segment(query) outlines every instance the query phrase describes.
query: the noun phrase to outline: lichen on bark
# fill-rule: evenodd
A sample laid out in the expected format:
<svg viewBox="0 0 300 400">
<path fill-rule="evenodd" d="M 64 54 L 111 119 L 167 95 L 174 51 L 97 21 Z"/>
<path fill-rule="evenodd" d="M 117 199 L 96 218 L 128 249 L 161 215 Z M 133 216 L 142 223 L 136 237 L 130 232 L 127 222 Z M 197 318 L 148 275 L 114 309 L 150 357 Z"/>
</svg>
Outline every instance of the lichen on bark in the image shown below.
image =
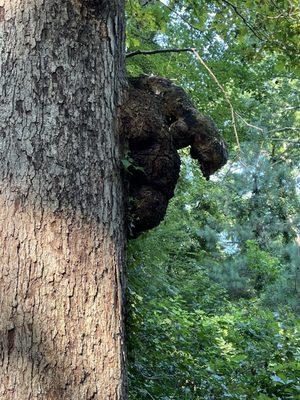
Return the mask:
<svg viewBox="0 0 300 400">
<path fill-rule="evenodd" d="M 144 76 L 129 78 L 129 82 L 126 99 L 123 105 L 121 114 L 122 124 L 122 136 L 126 140 L 132 164 L 128 169 L 129 222 L 130 220 L 129 236 L 136 237 L 144 231 L 156 226 L 164 219 L 169 200 L 173 197 L 180 170 L 180 157 L 177 150 L 190 146 L 190 153 L 192 158 L 198 160 L 201 171 L 207 179 L 227 162 L 227 145 L 220 135 L 216 126 L 210 118 L 202 115 L 195 107 L 184 90 L 164 77 Z"/>
</svg>

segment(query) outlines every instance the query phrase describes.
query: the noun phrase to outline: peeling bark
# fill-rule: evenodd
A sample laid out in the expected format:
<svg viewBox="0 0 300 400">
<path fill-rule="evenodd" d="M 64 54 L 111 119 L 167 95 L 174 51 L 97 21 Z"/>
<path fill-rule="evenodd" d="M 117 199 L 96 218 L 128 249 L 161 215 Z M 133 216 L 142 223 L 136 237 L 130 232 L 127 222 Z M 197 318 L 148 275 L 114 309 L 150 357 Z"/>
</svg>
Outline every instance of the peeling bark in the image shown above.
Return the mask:
<svg viewBox="0 0 300 400">
<path fill-rule="evenodd" d="M 120 172 L 120 146 L 117 130 L 117 112 L 123 72 L 123 23 L 124 1 L 100 1 L 102 7 L 92 1 L 68 0 L 0 0 L 0 44 L 1 66 L 0 89 L 0 292 L 0 400 L 49 399 L 53 400 L 124 399 L 123 288 L 124 235 L 123 222 L 123 199 Z"/>
</svg>

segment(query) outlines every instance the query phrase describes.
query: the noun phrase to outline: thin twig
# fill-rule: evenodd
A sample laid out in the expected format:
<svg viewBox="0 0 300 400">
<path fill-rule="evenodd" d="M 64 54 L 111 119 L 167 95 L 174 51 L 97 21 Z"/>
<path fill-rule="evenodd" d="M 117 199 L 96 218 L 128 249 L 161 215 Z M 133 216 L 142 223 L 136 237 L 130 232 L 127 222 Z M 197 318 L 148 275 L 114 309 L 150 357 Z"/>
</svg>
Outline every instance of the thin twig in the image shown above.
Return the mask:
<svg viewBox="0 0 300 400">
<path fill-rule="evenodd" d="M 151 399 L 155 400 L 153 396 L 150 394 L 152 393 L 150 393 L 145 389 L 144 389 L 146 393 L 150 396 Z"/>
<path fill-rule="evenodd" d="M 233 129 L 237 145 L 240 152 L 242 152 L 241 149 L 239 138 L 237 130 L 237 125 L 235 115 L 239 118 L 248 126 L 257 130 L 258 130 L 266 135 L 272 132 L 280 132 L 289 130 L 294 131 L 299 131 L 300 128 L 290 127 L 286 127 L 273 129 L 267 131 L 255 125 L 249 123 L 239 114 L 235 111 L 228 95 L 224 88 L 219 81 L 213 72 L 196 50 L 195 48 L 171 48 L 169 49 L 143 50 L 137 50 L 133 52 L 126 54 L 126 58 L 132 57 L 138 55 L 151 55 L 163 53 L 173 53 L 188 52 L 192 52 L 200 63 L 205 67 L 211 77 L 217 85 L 222 92 L 230 108 Z M 269 140 L 276 141 L 281 141 L 293 143 L 298 144 L 300 142 L 296 140 L 292 140 L 276 138 L 270 137 Z"/>
<path fill-rule="evenodd" d="M 264 129 L 249 123 L 239 114 L 236 112 L 235 111 L 236 116 L 240 118 L 246 125 L 262 132 L 264 132 Z"/>
<path fill-rule="evenodd" d="M 193 52 L 195 56 L 198 60 L 205 68 L 208 72 L 209 74 L 220 89 L 222 92 L 230 108 L 233 129 L 236 141 L 239 150 L 241 153 L 241 148 L 237 130 L 236 120 L 235 116 L 235 112 L 233 106 L 229 97 L 223 86 L 221 84 L 213 72 L 210 68 L 205 62 L 196 50 L 197 49 L 193 49 Z"/>
<path fill-rule="evenodd" d="M 263 38 L 259 35 L 257 33 L 254 29 L 248 22 L 245 17 L 244 17 L 236 6 L 230 2 L 226 0 L 222 0 L 220 1 L 226 4 L 233 9 L 234 12 L 241 18 L 244 23 L 248 28 L 259 40 L 263 40 Z M 219 3 L 221 2 L 219 1 L 218 1 Z"/>
<path fill-rule="evenodd" d="M 266 135 L 271 134 L 269 133 L 288 131 L 300 131 L 300 128 L 292 127 L 285 127 L 266 130 L 255 125 L 248 123 L 241 115 L 236 112 L 235 111 L 236 116 L 240 118 L 246 125 L 262 132 Z M 298 140 L 290 140 L 278 138 L 271 137 L 268 139 L 272 140 L 285 141 L 289 142 L 288 141 L 296 143 L 300 143 L 299 142 Z"/>
<path fill-rule="evenodd" d="M 176 48 L 172 48 L 168 49 L 164 49 L 148 50 L 137 50 L 126 54 L 126 58 L 132 57 L 138 55 L 150 55 L 162 53 L 172 53 L 189 52 L 193 52 L 193 49 L 191 48 L 182 48 L 184 49 Z"/>
<path fill-rule="evenodd" d="M 277 6 L 275 2 L 272 0 L 270 0 L 270 1 L 276 9 L 281 11 L 281 8 Z"/>
<path fill-rule="evenodd" d="M 300 144 L 300 141 L 298 140 L 288 139 L 284 139 L 271 137 L 270 139 L 269 137 L 270 140 L 275 141 L 280 141 L 289 143 Z"/>
<path fill-rule="evenodd" d="M 150 55 L 162 53 L 168 53 L 191 52 L 195 55 L 199 62 L 203 65 L 222 92 L 226 100 L 230 107 L 233 130 L 235 135 L 236 142 L 239 150 L 241 153 L 241 148 L 238 135 L 235 116 L 235 112 L 232 104 L 228 95 L 223 87 L 220 83 L 217 78 L 213 72 L 208 66 L 199 54 L 194 48 L 186 48 L 182 49 L 176 48 L 171 49 L 160 49 L 147 51 L 139 50 L 126 54 L 126 58 L 132 57 L 138 55 Z"/>
<path fill-rule="evenodd" d="M 234 12 L 242 19 L 244 23 L 248 28 L 258 39 L 262 41 L 265 40 L 268 42 L 278 46 L 282 51 L 286 51 L 287 47 L 283 45 L 277 40 L 272 39 L 269 35 L 267 30 L 264 26 L 262 29 L 267 32 L 268 33 L 266 33 L 261 30 L 260 30 L 259 34 L 256 32 L 254 26 L 249 23 L 236 6 L 227 0 L 215 0 L 219 3 L 223 2 L 233 9 Z"/>
<path fill-rule="evenodd" d="M 192 29 L 197 31 L 204 35 L 208 41 L 211 41 L 207 38 L 207 34 L 202 30 L 196 27 L 173 8 L 170 6 L 166 4 L 161 0 L 158 0 L 163 6 L 167 8 L 179 18 L 185 23 Z"/>
</svg>

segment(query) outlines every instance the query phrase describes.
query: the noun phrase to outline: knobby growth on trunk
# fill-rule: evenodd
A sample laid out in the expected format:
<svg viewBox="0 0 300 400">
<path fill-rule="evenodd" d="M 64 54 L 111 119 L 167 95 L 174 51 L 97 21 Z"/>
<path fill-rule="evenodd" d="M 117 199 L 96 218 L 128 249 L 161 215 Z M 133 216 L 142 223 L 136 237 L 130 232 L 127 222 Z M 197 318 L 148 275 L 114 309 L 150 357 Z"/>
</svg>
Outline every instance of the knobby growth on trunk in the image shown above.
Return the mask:
<svg viewBox="0 0 300 400">
<path fill-rule="evenodd" d="M 183 89 L 175 85 L 166 78 L 150 76 L 141 76 L 137 78 L 130 78 L 127 96 L 122 109 L 122 135 L 128 141 L 129 159 L 127 163 L 129 186 L 129 232 L 132 237 L 136 237 L 141 233 L 158 225 L 164 218 L 169 200 L 173 197 L 180 170 L 180 158 L 177 150 L 190 146 L 190 153 L 192 158 L 198 160 L 203 175 L 207 178 L 225 164 L 227 160 L 227 149 L 225 141 L 221 138 L 215 125 L 211 119 L 199 113 Z"/>
</svg>

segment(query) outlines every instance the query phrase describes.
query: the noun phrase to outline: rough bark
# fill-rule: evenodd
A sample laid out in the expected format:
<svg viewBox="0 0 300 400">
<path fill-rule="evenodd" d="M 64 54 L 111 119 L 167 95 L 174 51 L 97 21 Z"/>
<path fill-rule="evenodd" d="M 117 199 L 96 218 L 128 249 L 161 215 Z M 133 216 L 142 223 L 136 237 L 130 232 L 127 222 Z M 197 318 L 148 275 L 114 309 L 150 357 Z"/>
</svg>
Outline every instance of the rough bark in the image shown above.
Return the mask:
<svg viewBox="0 0 300 400">
<path fill-rule="evenodd" d="M 124 399 L 124 361 L 122 308 L 123 298 L 123 200 L 120 174 L 120 147 L 117 134 L 117 115 L 123 59 L 123 1 L 55 0 L 0 0 L 0 42 L 1 66 L 0 89 L 0 283 L 0 400 L 49 399 L 53 400 Z"/>
</svg>

